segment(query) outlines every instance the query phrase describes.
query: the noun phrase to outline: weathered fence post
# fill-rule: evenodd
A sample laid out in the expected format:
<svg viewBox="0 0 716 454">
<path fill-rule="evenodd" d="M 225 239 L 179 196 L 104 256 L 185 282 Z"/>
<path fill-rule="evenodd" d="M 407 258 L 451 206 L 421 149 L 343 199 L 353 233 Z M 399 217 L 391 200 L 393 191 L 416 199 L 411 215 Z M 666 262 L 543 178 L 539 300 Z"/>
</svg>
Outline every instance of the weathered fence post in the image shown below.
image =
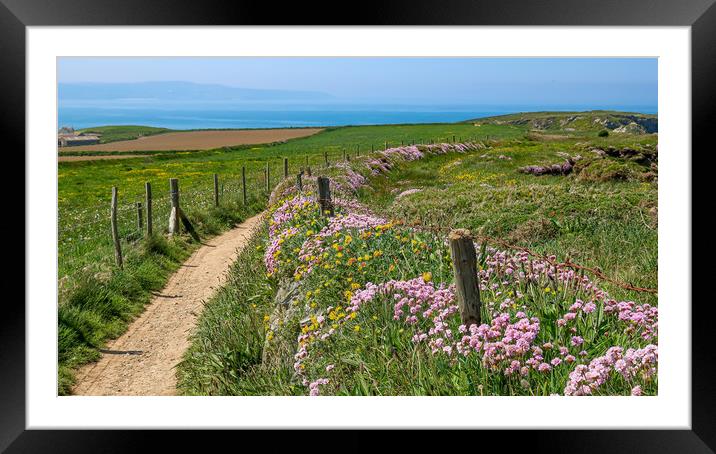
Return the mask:
<svg viewBox="0 0 716 454">
<path fill-rule="evenodd" d="M 307 176 L 312 176 L 312 173 L 311 168 L 309 165 L 306 169 Z"/>
<path fill-rule="evenodd" d="M 140 202 L 136 202 L 137 218 L 137 228 L 139 232 L 143 232 L 143 216 L 142 203 Z"/>
<path fill-rule="evenodd" d="M 371 144 L 371 153 L 375 152 L 374 151 L 374 146 L 375 145 Z"/>
<path fill-rule="evenodd" d="M 123 267 L 123 261 L 119 236 L 117 222 L 117 212 L 118 196 L 116 187 L 112 187 L 111 210 L 110 216 L 112 237 L 114 246 L 115 254 L 115 260 L 117 265 L 121 270 Z"/>
<path fill-rule="evenodd" d="M 153 225 L 152 202 L 152 195 L 151 186 L 150 182 L 145 182 L 145 194 L 146 216 L 146 232 L 147 236 L 152 236 L 153 232 Z"/>
<path fill-rule="evenodd" d="M 310 164 L 309 163 L 309 157 L 308 153 L 305 157 L 306 165 L 307 168 Z"/>
<path fill-rule="evenodd" d="M 452 138 L 453 145 L 454 144 L 456 143 L 455 135 L 453 135 Z"/>
<path fill-rule="evenodd" d="M 329 166 L 328 153 L 329 152 L 324 151 L 324 156 L 325 166 L 327 167 Z"/>
<path fill-rule="evenodd" d="M 404 146 L 404 140 L 401 140 L 401 147 Z"/>
<path fill-rule="evenodd" d="M 356 148 L 356 156 L 360 156 L 360 145 L 358 144 Z"/>
<path fill-rule="evenodd" d="M 171 235 L 179 233 L 179 224 L 180 220 L 179 207 L 179 194 L 178 179 L 174 178 L 170 178 L 170 188 L 171 208 L 169 220 L 169 232 Z"/>
<path fill-rule="evenodd" d="M 268 161 L 266 164 L 265 174 L 266 176 L 265 181 L 266 179 L 266 191 L 270 193 L 271 189 L 270 182 L 270 169 Z"/>
<path fill-rule="evenodd" d="M 214 191 L 214 204 L 217 208 L 219 205 L 219 191 L 218 174 L 214 173 L 213 175 Z"/>
<path fill-rule="evenodd" d="M 246 177 L 246 170 L 245 166 L 242 166 L 242 195 L 243 203 L 245 206 L 247 202 L 247 198 Z"/>
<path fill-rule="evenodd" d="M 334 216 L 334 208 L 331 200 L 330 185 L 330 181 L 328 177 L 321 177 L 323 176 L 317 178 L 318 192 L 318 201 L 321 212 L 322 215 L 330 217 Z"/>
<path fill-rule="evenodd" d="M 302 176 L 303 172 L 299 172 L 296 176 L 296 183 L 298 191 L 302 192 L 303 191 L 302 180 Z"/>
<path fill-rule="evenodd" d="M 344 148 L 342 149 L 343 155 L 343 160 L 346 161 L 348 160 L 347 155 L 346 149 Z"/>
<path fill-rule="evenodd" d="M 284 166 L 284 178 L 288 178 L 289 177 L 288 166 L 288 158 L 284 158 L 283 162 Z"/>
<path fill-rule="evenodd" d="M 385 150 L 389 149 L 388 148 L 388 143 L 386 140 L 385 145 L 384 151 Z"/>
<path fill-rule="evenodd" d="M 448 237 L 450 246 L 461 318 L 463 323 L 467 326 L 474 324 L 480 324 L 480 307 L 481 303 L 480 299 L 479 282 L 477 272 L 477 259 L 475 247 L 469 230 L 463 229 L 456 229 L 451 231 Z"/>
</svg>

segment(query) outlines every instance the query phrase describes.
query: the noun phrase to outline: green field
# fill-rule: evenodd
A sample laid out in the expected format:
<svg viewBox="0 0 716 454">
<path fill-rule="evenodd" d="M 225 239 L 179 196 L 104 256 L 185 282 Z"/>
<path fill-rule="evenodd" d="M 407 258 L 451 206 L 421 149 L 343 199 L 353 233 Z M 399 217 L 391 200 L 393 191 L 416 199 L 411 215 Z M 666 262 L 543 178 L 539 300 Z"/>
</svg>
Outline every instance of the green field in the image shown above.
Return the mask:
<svg viewBox="0 0 716 454">
<path fill-rule="evenodd" d="M 166 239 L 169 211 L 169 178 L 179 178 L 181 205 L 202 236 L 217 234 L 265 208 L 268 195 L 265 186 L 264 169 L 269 165 L 272 186 L 282 178 L 284 156 L 289 159 L 290 172 L 295 172 L 307 163 L 314 168 L 324 165 L 324 152 L 332 164 L 343 158 L 343 149 L 352 154 L 370 152 L 371 146 L 378 149 L 414 140 L 419 142 L 452 140 L 453 135 L 466 138 L 475 128 L 465 124 L 435 124 L 333 128 L 316 135 L 279 144 L 247 146 L 195 152 L 162 152 L 146 157 L 104 161 L 62 162 L 58 163 L 58 260 L 60 351 L 60 392 L 67 393 L 73 380 L 72 368 L 98 357 L 98 350 L 106 340 L 120 334 L 150 299 L 151 291 L 160 289 L 168 276 L 197 245 L 187 237 Z M 144 202 L 144 182 L 152 183 L 155 237 L 147 242 L 137 228 L 136 202 Z M 112 186 L 117 186 L 119 195 L 118 222 L 125 263 L 124 271 L 116 270 L 109 221 L 109 209 Z M 480 133 L 500 137 L 516 137 L 523 133 L 521 128 L 496 126 L 483 129 Z M 213 173 L 220 175 L 221 207 L 213 207 Z M 246 167 L 249 206 L 243 206 L 241 199 L 241 167 Z"/>
<path fill-rule="evenodd" d="M 391 173 L 370 179 L 370 187 L 360 188 L 359 198 L 377 212 L 434 225 L 468 227 L 476 231 L 603 269 L 608 274 L 642 286 L 656 286 L 656 230 L 655 226 L 656 182 L 639 180 L 643 170 L 634 163 L 616 159 L 591 165 L 577 177 L 533 176 L 517 172 L 518 166 L 554 163 L 563 159 L 557 153 L 573 154 L 588 142 L 602 147 L 649 146 L 656 143 L 656 135 L 611 134 L 603 138 L 597 137 L 598 128 L 567 132 L 549 128 L 549 133 L 570 136 L 556 139 L 530 133 L 530 125 L 461 123 L 425 125 L 394 125 L 332 128 L 316 135 L 279 144 L 239 147 L 197 152 L 171 152 L 117 161 L 59 162 L 59 187 L 60 393 L 68 392 L 74 367 L 95 358 L 106 339 L 118 336 L 151 296 L 197 244 L 184 235 L 168 239 L 164 235 L 169 211 L 168 178 L 179 178 L 182 206 L 202 236 L 213 235 L 265 208 L 268 199 L 263 172 L 268 163 L 272 186 L 279 181 L 283 171 L 283 158 L 288 158 L 291 175 L 307 164 L 321 170 L 326 152 L 332 164 L 342 159 L 344 148 L 355 163 L 358 149 L 364 157 L 370 150 L 403 144 L 478 140 L 492 144 L 488 150 L 459 154 L 446 154 L 398 165 Z M 200 333 L 181 372 L 183 390 L 190 394 L 302 394 L 302 388 L 269 379 L 271 373 L 283 380 L 287 371 L 272 370 L 268 376 L 253 370 L 262 354 L 266 331 L 262 318 L 270 311 L 278 282 L 257 269 L 265 246 L 261 239 L 234 267 L 236 285 L 222 290 L 200 320 Z M 112 185 L 120 189 L 120 235 L 127 260 L 123 272 L 115 269 L 107 216 Z M 136 202 L 144 200 L 144 182 L 153 184 L 155 237 L 144 240 L 136 225 Z M 243 207 L 240 197 L 240 177 L 242 165 L 247 169 L 249 204 Z M 221 207 L 213 207 L 212 174 L 220 174 Z M 398 192 L 418 188 L 423 191 L 395 200 Z M 226 314 L 235 314 L 232 323 L 216 324 Z M 640 295 L 640 302 L 655 302 L 655 297 Z M 446 271 L 434 275 L 447 281 L 450 274 Z M 604 286 L 621 297 L 620 289 Z M 363 393 L 358 383 L 351 393 Z M 626 175 L 625 180 L 615 180 L 613 175 Z M 242 369 L 254 371 L 242 377 Z"/>
<path fill-rule="evenodd" d="M 170 129 L 145 126 L 127 125 L 119 125 L 117 126 L 104 126 L 92 127 L 79 130 L 77 131 L 81 133 L 94 134 L 101 134 L 100 143 L 109 143 L 117 141 L 137 139 L 136 138 L 158 134 L 173 131 Z"/>
<path fill-rule="evenodd" d="M 363 209 L 350 203 L 338 207 L 338 222 L 375 222 L 368 228 L 323 229 L 331 223 L 317 214 L 315 203 L 290 195 L 273 203 L 271 213 L 291 213 L 272 234 L 261 233 L 233 267 L 231 282 L 206 306 L 190 349 L 179 370 L 181 391 L 190 395 L 526 395 L 579 394 L 586 385 L 570 375 L 577 366 L 598 369 L 595 361 L 613 368 L 593 382 L 589 393 L 602 395 L 657 394 L 658 385 L 653 373 L 656 338 L 654 312 L 658 302 L 656 294 L 626 289 L 630 286 L 657 288 L 657 182 L 654 166 L 632 157 L 595 156 L 591 149 L 621 148 L 642 150 L 647 155 L 656 148 L 656 135 L 611 134 L 605 138 L 590 130 L 566 139 L 546 141 L 523 134 L 490 142 L 488 148 L 468 152 L 430 153 L 418 160 L 392 159 L 390 170 L 372 176 L 367 169 L 369 158 L 352 159 L 349 167 L 331 168 L 325 172 L 339 186 L 355 180 L 351 172 L 361 173 L 368 180 L 356 186 L 358 193 L 339 191 L 337 196 L 362 203 Z M 501 330 L 498 314 L 507 314 L 514 330 L 523 311 L 540 322 L 531 350 L 519 357 L 519 368 L 494 353 L 455 355 L 456 340 L 427 332 L 444 324 L 455 334 L 459 331 L 460 317 L 452 313 L 441 318 L 440 325 L 429 316 L 419 315 L 431 304 L 444 303 L 441 287 L 455 281 L 445 239 L 450 228 L 469 228 L 473 233 L 501 241 L 485 240 L 477 261 L 486 274 L 481 321 Z M 555 256 L 554 260 L 595 267 L 618 282 L 605 281 L 587 272 L 587 287 L 536 272 L 527 280 L 503 267 L 520 254 L 503 243 L 529 248 L 533 253 L 522 272 L 545 264 L 539 256 Z M 536 176 L 519 172 L 520 167 L 563 162 L 566 155 L 583 155 L 569 176 Z M 415 324 L 407 322 L 406 313 L 395 319 L 395 294 L 420 307 Z M 636 323 L 616 316 L 611 298 L 626 305 L 623 314 L 650 314 Z M 392 280 L 399 281 L 382 296 L 375 286 Z M 323 247 L 304 249 L 319 237 Z M 423 344 L 413 340 L 422 333 L 428 338 Z M 369 219 L 361 218 L 364 209 L 370 210 Z M 623 356 L 628 366 L 615 362 Z M 264 275 L 259 269 L 271 263 Z"/>
</svg>

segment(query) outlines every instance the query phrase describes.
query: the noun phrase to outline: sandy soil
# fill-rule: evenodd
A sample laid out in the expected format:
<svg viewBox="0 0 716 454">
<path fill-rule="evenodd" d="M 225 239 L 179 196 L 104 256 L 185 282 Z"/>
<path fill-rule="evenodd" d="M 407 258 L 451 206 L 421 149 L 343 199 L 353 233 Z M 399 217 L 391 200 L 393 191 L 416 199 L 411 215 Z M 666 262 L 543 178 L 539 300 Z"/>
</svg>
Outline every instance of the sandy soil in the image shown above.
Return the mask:
<svg viewBox="0 0 716 454">
<path fill-rule="evenodd" d="M 66 156 L 58 155 L 58 162 L 86 161 L 95 160 L 103 160 L 124 159 L 145 157 L 150 155 L 141 155 L 133 154 L 131 155 L 116 155 L 86 156 Z"/>
<path fill-rule="evenodd" d="M 245 246 L 252 233 L 261 223 L 261 215 L 257 215 L 231 230 L 210 240 L 194 253 L 169 280 L 164 289 L 153 297 L 143 314 L 131 324 L 127 332 L 119 338 L 109 343 L 98 362 L 84 366 L 77 372 L 77 383 L 72 392 L 77 395 L 176 395 L 176 367 L 189 345 L 189 337 L 206 300 L 225 283 L 229 267 L 235 260 L 240 249 Z"/>
<path fill-rule="evenodd" d="M 290 128 L 284 129 L 205 131 L 174 132 L 147 136 L 132 140 L 120 141 L 104 144 L 90 145 L 60 148 L 60 153 L 67 151 L 144 151 L 203 150 L 235 145 L 268 143 L 313 135 L 323 130 L 319 128 Z"/>
</svg>

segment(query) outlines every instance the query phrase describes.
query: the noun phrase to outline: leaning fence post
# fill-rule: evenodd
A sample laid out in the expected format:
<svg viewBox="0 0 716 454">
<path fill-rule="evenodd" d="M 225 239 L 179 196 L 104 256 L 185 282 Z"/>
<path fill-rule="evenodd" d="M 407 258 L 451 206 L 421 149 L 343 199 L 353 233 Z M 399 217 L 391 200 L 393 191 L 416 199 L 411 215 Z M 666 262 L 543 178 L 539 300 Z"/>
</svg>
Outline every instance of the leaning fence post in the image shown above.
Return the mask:
<svg viewBox="0 0 716 454">
<path fill-rule="evenodd" d="M 171 235 L 179 233 L 179 224 L 180 220 L 179 207 L 179 195 L 178 178 L 170 178 L 170 186 L 171 208 L 169 220 L 169 232 Z"/>
<path fill-rule="evenodd" d="M 110 216 L 111 226 L 111 230 L 113 241 L 115 253 L 115 259 L 117 266 L 121 269 L 123 269 L 123 261 L 119 236 L 117 224 L 117 205 L 118 201 L 117 188 L 112 186 L 111 211 Z"/>
<path fill-rule="evenodd" d="M 334 216 L 334 208 L 331 200 L 330 185 L 330 181 L 328 177 L 321 177 L 323 176 L 317 178 L 318 192 L 318 200 L 320 209 L 322 215 L 330 217 Z"/>
<path fill-rule="evenodd" d="M 477 271 L 477 259 L 475 247 L 469 230 L 463 229 L 454 229 L 448 235 L 453 265 L 458 301 L 462 322 L 467 326 L 474 324 L 480 324 L 480 307 L 481 303 L 480 298 L 479 283 Z"/>
<path fill-rule="evenodd" d="M 214 204 L 217 208 L 219 205 L 219 189 L 218 178 L 218 174 L 214 173 L 213 175 L 214 191 Z"/>
<path fill-rule="evenodd" d="M 143 232 L 143 218 L 142 203 L 140 202 L 136 202 L 137 220 L 137 228 L 139 232 Z"/>
<path fill-rule="evenodd" d="M 151 186 L 150 182 L 145 182 L 145 194 L 146 216 L 146 232 L 147 236 L 152 236 L 153 225 L 152 202 L 152 195 Z"/>
<path fill-rule="evenodd" d="M 247 198 L 246 177 L 246 170 L 245 166 L 242 166 L 242 193 L 243 203 L 245 206 L 247 202 Z"/>
<path fill-rule="evenodd" d="M 288 169 L 288 158 L 284 158 L 283 162 L 284 166 L 284 178 L 288 178 L 289 174 Z"/>
</svg>

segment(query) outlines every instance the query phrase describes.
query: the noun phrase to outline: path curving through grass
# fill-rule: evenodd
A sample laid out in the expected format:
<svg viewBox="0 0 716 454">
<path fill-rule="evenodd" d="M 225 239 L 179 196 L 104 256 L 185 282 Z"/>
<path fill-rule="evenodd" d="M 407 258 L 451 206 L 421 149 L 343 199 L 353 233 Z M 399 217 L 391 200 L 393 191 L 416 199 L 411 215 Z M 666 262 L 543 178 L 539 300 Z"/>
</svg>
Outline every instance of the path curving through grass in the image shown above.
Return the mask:
<svg viewBox="0 0 716 454">
<path fill-rule="evenodd" d="M 77 395 L 176 395 L 176 368 L 189 344 L 189 338 L 204 304 L 225 281 L 229 267 L 249 241 L 256 228 L 261 225 L 263 213 L 248 219 L 236 227 L 207 241 L 193 254 L 169 280 L 163 290 L 155 294 L 146 309 L 130 326 L 126 333 L 117 339 L 108 343 L 99 361 L 84 366 L 77 372 L 77 381 L 71 393 Z"/>
</svg>

